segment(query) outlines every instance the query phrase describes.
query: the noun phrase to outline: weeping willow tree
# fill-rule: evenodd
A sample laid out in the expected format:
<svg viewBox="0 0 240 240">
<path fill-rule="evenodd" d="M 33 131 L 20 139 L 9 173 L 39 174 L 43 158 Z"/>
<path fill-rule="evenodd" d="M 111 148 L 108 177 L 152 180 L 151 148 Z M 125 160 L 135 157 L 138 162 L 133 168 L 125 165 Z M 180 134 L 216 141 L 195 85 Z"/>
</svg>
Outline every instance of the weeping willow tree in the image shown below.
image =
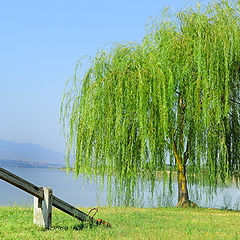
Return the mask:
<svg viewBox="0 0 240 240">
<path fill-rule="evenodd" d="M 240 131 L 239 127 L 240 87 L 240 2 L 221 1 L 212 3 L 205 7 L 198 6 L 196 10 L 188 8 L 173 16 L 165 12 L 161 18 L 157 18 L 149 24 L 144 39 L 139 43 L 132 43 L 116 44 L 108 51 L 101 50 L 90 62 L 83 75 L 79 74 L 80 64 L 77 65 L 75 75 L 70 85 L 69 81 L 62 100 L 61 113 L 61 120 L 66 131 L 68 163 L 71 153 L 74 157 L 74 167 L 76 175 L 81 174 L 98 177 L 103 180 L 107 176 L 110 193 L 113 180 L 120 196 L 127 195 L 127 200 L 121 204 L 130 204 L 144 181 L 138 179 L 150 179 L 152 190 L 159 171 L 171 181 L 174 174 L 177 173 L 178 189 L 178 205 L 184 205 L 188 206 L 193 204 L 189 198 L 187 181 L 194 181 L 214 188 L 220 180 L 224 181 L 228 179 L 237 181 L 239 177 L 240 153 Z"/>
</svg>

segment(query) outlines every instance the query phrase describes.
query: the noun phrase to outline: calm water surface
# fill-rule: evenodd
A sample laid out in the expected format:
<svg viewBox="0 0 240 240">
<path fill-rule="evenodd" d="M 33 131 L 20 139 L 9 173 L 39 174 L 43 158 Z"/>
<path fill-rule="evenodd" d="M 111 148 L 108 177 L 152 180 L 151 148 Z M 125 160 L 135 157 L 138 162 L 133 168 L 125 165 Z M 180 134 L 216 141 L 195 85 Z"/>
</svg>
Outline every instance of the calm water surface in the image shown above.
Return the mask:
<svg viewBox="0 0 240 240">
<path fill-rule="evenodd" d="M 97 203 L 102 206 L 106 206 L 104 193 L 101 199 L 97 200 L 98 187 L 96 184 L 92 184 L 86 183 L 83 186 L 83 178 L 74 179 L 72 173 L 67 174 L 65 171 L 55 169 L 33 168 L 21 168 L 9 167 L 5 169 L 22 178 L 38 186 L 45 187 L 51 187 L 54 195 L 71 204 L 75 206 L 81 206 L 86 207 L 95 206 Z M 28 206 L 33 204 L 33 196 L 2 180 L 0 180 L 0 206 L 17 204 L 20 205 Z"/>
<path fill-rule="evenodd" d="M 86 180 L 83 185 L 83 179 L 81 176 L 75 180 L 72 173 L 67 174 L 66 172 L 55 169 L 22 168 L 18 168 L 8 167 L 7 170 L 17 175 L 38 186 L 47 187 L 52 187 L 54 195 L 75 206 L 89 207 L 98 206 L 107 206 L 106 195 L 106 186 L 102 193 L 99 186 L 93 183 L 86 182 Z M 205 194 L 197 195 L 197 185 L 189 190 L 190 199 L 197 203 L 198 206 L 206 207 L 240 209 L 240 189 L 233 186 L 226 188 L 217 188 L 217 194 L 213 194 L 213 198 L 209 201 Z M 33 203 L 33 196 L 21 190 L 2 180 L 0 180 L 0 206 L 13 205 L 15 204 L 23 206 L 31 206 Z M 177 202 L 177 184 L 174 184 L 173 189 L 173 195 L 168 194 L 167 187 L 165 193 L 163 190 L 163 184 L 161 182 L 156 185 L 156 190 L 154 199 L 150 200 L 148 192 L 145 193 L 140 205 L 138 206 L 145 207 L 174 206 Z"/>
</svg>

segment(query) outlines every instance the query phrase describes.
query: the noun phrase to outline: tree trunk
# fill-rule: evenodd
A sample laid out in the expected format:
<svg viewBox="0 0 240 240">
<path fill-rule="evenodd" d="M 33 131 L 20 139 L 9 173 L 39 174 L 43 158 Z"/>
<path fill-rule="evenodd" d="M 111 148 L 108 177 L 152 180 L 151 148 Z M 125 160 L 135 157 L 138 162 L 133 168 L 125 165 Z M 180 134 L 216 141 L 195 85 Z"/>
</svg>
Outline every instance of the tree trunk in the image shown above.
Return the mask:
<svg viewBox="0 0 240 240">
<path fill-rule="evenodd" d="M 188 203 L 189 199 L 187 185 L 186 173 L 185 166 L 183 166 L 183 171 L 180 171 L 179 166 L 178 169 L 178 174 L 177 178 L 178 182 L 178 202 L 185 202 L 187 201 Z"/>
<path fill-rule="evenodd" d="M 187 157 L 188 146 L 184 156 L 184 158 L 180 157 L 177 151 L 176 143 L 174 141 L 174 153 L 177 164 L 177 169 L 178 177 L 177 175 L 178 185 L 178 202 L 177 207 L 195 207 L 196 205 L 196 204 L 190 201 L 189 198 L 187 185 L 186 168 L 186 163 L 188 156 Z"/>
<path fill-rule="evenodd" d="M 179 144 L 179 149 L 177 149 L 176 140 L 174 140 L 174 154 L 176 161 L 177 165 L 178 181 L 178 202 L 177 206 L 184 207 L 192 207 L 197 205 L 193 203 L 189 200 L 189 198 L 187 185 L 186 168 L 186 164 L 189 157 L 189 149 L 191 142 L 191 132 L 190 130 L 189 135 L 187 141 L 187 145 L 186 150 L 183 155 L 184 143 L 184 133 L 183 135 L 184 127 L 184 114 L 186 107 L 181 96 L 181 94 L 179 94 Z"/>
</svg>

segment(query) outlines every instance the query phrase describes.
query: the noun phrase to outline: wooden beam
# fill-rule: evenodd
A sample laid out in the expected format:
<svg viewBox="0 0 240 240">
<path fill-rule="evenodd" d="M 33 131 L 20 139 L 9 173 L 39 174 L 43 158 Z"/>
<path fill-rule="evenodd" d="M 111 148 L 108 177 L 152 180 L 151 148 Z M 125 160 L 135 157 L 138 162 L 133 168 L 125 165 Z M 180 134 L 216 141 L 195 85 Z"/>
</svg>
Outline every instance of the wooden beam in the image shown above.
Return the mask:
<svg viewBox="0 0 240 240">
<path fill-rule="evenodd" d="M 53 206 L 70 215 L 82 221 L 88 221 L 92 224 L 97 224 L 99 223 L 87 214 L 83 212 L 69 204 L 53 195 Z"/>
<path fill-rule="evenodd" d="M 38 187 L 27 181 L 21 178 L 6 170 L 2 168 L 0 168 L 0 179 L 1 179 L 27 192 L 32 195 L 37 197 L 42 200 L 43 198 L 43 189 L 40 187 Z"/>
<path fill-rule="evenodd" d="M 2 168 L 0 168 L 0 179 L 1 179 L 25 191 L 36 197 L 37 197 L 41 200 L 43 200 L 44 194 L 42 187 L 38 187 L 27 181 Z M 52 198 L 52 205 L 57 208 L 70 215 L 82 221 L 88 221 L 92 224 L 96 224 L 99 223 L 87 214 L 83 212 L 71 205 L 53 195 Z"/>
</svg>

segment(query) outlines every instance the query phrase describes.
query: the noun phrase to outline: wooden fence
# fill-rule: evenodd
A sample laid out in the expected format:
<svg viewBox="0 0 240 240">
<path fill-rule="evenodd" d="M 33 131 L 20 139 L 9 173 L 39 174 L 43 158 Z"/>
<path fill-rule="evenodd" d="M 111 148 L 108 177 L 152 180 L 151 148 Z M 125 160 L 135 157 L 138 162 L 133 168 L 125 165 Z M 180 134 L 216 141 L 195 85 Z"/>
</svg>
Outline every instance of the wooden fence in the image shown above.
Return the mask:
<svg viewBox="0 0 240 240">
<path fill-rule="evenodd" d="M 98 225 L 100 223 L 99 219 L 97 220 L 85 213 L 64 201 L 58 198 L 52 194 L 52 188 L 45 188 L 39 187 L 21 178 L 6 170 L 7 169 L 0 168 L 0 179 L 1 179 L 21 189 L 34 196 L 34 223 L 45 228 L 49 229 L 52 223 L 52 206 L 53 206 L 70 215 L 82 221 L 87 222 Z"/>
</svg>

